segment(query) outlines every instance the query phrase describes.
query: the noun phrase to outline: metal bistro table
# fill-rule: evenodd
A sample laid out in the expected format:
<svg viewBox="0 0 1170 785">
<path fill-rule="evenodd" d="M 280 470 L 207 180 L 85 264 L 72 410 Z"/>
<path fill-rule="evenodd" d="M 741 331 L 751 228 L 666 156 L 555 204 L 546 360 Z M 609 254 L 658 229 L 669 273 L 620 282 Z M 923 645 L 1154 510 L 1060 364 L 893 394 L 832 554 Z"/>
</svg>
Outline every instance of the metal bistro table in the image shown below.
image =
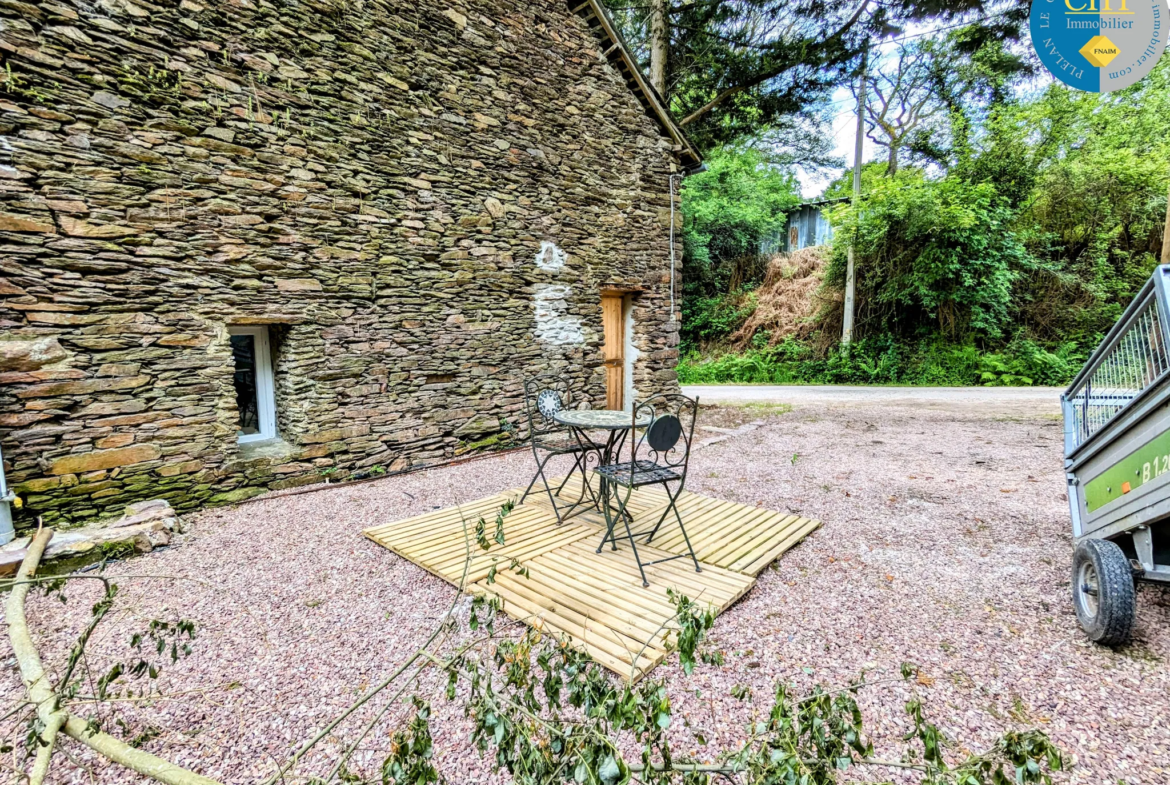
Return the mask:
<svg viewBox="0 0 1170 785">
<path fill-rule="evenodd" d="M 634 427 L 643 428 L 650 425 L 652 418 L 647 414 L 640 417 L 635 423 L 631 412 L 612 410 L 562 410 L 554 415 L 554 420 L 569 427 L 580 444 L 588 446 L 591 442 L 586 432 L 604 430 L 609 432 L 599 454 L 599 466 L 605 466 L 614 463 L 619 455 L 629 433 Z M 594 497 L 599 512 L 606 513 L 601 507 L 603 498 L 608 505 L 610 497 L 607 479 L 600 477 L 599 497 Z M 589 480 L 586 467 L 582 465 L 582 481 L 588 485 Z M 624 515 L 629 519 L 629 514 L 623 511 Z"/>
</svg>

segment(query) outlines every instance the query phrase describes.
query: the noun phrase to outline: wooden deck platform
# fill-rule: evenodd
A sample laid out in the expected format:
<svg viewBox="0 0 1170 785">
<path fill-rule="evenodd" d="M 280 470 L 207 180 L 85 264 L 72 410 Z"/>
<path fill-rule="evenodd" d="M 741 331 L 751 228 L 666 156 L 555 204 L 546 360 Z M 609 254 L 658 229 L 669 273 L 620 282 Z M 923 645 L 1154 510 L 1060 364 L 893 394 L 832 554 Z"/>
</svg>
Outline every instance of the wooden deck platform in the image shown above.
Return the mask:
<svg viewBox="0 0 1170 785">
<path fill-rule="evenodd" d="M 489 540 L 494 535 L 496 511 L 508 501 L 518 499 L 523 489 L 513 489 L 487 498 L 365 530 L 364 535 L 441 578 L 472 593 L 491 593 L 501 598 L 503 610 L 512 617 L 553 633 L 567 635 L 601 664 L 628 679 L 637 680 L 665 658 L 668 637 L 675 628 L 667 590 L 672 589 L 722 612 L 754 586 L 755 576 L 821 524 L 817 521 L 684 491 L 678 505 L 703 571 L 697 573 L 688 558 L 646 567 L 650 588 L 643 587 L 629 545 L 597 552 L 605 527 L 600 513 L 586 511 L 558 525 L 546 494 L 534 492 L 504 519 L 505 543 L 484 551 L 475 543 L 474 528 L 481 515 L 486 521 Z M 659 487 L 638 490 L 630 504 L 634 531 L 648 531 L 666 510 L 667 497 Z M 686 552 L 681 530 L 670 515 L 650 546 L 638 544 L 644 562 Z M 574 476 L 559 495 L 572 501 L 581 495 L 580 479 Z M 514 558 L 527 568 L 526 578 L 507 569 Z M 487 580 L 493 564 L 497 570 L 493 584 Z"/>
</svg>

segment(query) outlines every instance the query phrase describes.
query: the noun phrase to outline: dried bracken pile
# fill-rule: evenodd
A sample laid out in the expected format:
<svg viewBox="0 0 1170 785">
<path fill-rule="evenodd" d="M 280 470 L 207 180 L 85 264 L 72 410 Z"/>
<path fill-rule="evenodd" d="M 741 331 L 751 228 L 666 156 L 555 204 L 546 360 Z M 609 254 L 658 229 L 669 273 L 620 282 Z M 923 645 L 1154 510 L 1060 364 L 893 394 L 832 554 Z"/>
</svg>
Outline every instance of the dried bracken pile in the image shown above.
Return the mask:
<svg viewBox="0 0 1170 785">
<path fill-rule="evenodd" d="M 826 248 L 815 247 L 775 256 L 769 263 L 764 281 L 757 291 L 757 304 L 755 309 L 738 331 L 731 336 L 732 348 L 743 349 L 751 345 L 757 333 L 765 333 L 768 337 L 768 345 L 775 345 L 787 337 L 806 338 L 815 330 L 818 314 L 833 301 L 821 292 L 824 269 L 827 263 Z"/>
</svg>

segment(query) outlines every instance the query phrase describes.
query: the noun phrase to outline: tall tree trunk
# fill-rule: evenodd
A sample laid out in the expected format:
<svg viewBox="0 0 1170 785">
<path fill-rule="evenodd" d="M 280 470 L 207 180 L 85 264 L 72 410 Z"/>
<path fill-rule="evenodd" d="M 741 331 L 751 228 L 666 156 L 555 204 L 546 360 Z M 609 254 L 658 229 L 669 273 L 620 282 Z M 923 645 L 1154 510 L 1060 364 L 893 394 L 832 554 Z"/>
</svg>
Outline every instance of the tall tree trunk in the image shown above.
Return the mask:
<svg viewBox="0 0 1170 785">
<path fill-rule="evenodd" d="M 649 78 L 653 87 L 665 101 L 667 97 L 667 67 L 670 39 L 667 17 L 667 0 L 650 0 L 650 40 L 651 58 Z"/>
<path fill-rule="evenodd" d="M 888 177 L 893 177 L 896 173 L 898 169 L 898 146 L 895 144 L 890 144 L 889 151 L 887 173 L 886 173 Z"/>
</svg>

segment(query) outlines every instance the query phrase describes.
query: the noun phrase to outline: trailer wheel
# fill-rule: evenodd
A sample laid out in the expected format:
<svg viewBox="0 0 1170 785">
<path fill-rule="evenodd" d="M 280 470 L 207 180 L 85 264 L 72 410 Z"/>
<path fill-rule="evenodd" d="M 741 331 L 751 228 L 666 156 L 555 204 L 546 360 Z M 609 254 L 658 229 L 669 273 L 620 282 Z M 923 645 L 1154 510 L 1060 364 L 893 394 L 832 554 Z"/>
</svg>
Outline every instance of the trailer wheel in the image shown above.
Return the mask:
<svg viewBox="0 0 1170 785">
<path fill-rule="evenodd" d="M 1117 544 L 1109 540 L 1087 539 L 1077 545 L 1074 555 L 1072 573 L 1072 586 L 1074 605 L 1079 621 L 1091 640 L 1106 646 L 1118 646 L 1128 641 L 1134 625 L 1136 609 L 1135 585 L 1128 559 Z"/>
</svg>

